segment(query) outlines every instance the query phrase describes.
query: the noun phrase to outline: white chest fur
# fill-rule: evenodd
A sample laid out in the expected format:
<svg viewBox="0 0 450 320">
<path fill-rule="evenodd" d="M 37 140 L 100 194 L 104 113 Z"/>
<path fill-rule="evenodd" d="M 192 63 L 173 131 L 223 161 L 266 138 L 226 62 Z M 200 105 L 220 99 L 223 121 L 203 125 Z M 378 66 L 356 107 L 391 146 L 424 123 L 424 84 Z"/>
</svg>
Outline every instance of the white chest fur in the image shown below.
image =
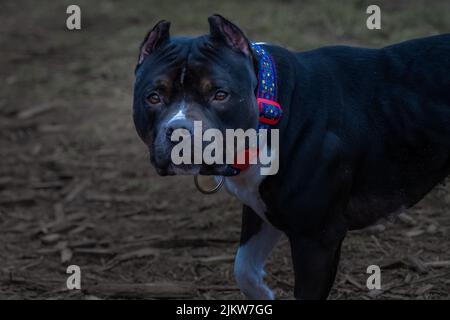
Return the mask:
<svg viewBox="0 0 450 320">
<path fill-rule="evenodd" d="M 253 209 L 263 220 L 267 222 L 265 214 L 266 207 L 260 195 L 259 191 L 259 187 L 260 183 L 264 180 L 265 176 L 261 175 L 259 165 L 253 165 L 249 168 L 237 176 L 225 178 L 225 186 L 227 190 L 238 198 L 245 204 Z"/>
</svg>

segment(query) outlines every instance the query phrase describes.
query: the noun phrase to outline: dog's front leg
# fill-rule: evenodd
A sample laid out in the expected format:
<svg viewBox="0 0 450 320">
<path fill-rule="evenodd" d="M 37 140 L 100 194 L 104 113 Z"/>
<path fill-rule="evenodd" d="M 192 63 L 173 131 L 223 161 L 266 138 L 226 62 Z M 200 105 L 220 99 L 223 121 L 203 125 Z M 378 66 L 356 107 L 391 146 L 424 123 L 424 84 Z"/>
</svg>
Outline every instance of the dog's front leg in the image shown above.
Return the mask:
<svg viewBox="0 0 450 320">
<path fill-rule="evenodd" d="M 340 257 L 341 245 L 346 233 L 345 227 L 339 228 L 334 226 L 332 231 L 324 231 L 315 237 L 307 236 L 303 236 L 298 234 L 289 236 L 295 275 L 295 285 L 294 294 L 296 299 L 309 300 L 319 300 L 327 298 L 334 282 Z"/>
<path fill-rule="evenodd" d="M 242 219 L 241 238 L 240 245 L 236 257 L 234 269 L 236 281 L 239 287 L 246 297 L 250 299 L 266 300 L 270 299 L 274 299 L 274 295 L 270 289 L 264 284 L 263 279 L 265 274 L 263 269 L 265 261 L 281 236 L 282 232 L 262 220 L 251 208 L 244 206 Z"/>
</svg>

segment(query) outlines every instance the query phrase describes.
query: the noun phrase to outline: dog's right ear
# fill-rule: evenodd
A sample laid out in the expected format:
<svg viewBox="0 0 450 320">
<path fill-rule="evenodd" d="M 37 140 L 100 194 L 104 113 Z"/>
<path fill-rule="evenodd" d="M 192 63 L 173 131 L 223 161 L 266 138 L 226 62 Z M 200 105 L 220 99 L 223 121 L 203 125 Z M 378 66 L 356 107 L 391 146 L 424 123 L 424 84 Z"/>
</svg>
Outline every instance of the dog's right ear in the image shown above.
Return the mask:
<svg viewBox="0 0 450 320">
<path fill-rule="evenodd" d="M 159 46 L 165 42 L 169 40 L 170 36 L 169 32 L 170 26 L 170 22 L 162 20 L 155 25 L 151 31 L 149 31 L 143 42 L 140 47 L 140 52 L 139 56 L 138 65 L 140 65 L 148 55 L 149 55 Z"/>
</svg>

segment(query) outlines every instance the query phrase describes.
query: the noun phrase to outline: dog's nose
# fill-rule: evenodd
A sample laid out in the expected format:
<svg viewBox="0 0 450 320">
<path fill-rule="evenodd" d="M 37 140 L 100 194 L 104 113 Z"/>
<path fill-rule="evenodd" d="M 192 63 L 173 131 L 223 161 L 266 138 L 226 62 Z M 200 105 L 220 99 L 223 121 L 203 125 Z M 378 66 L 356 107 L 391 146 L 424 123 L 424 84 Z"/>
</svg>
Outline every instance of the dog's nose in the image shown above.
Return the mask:
<svg viewBox="0 0 450 320">
<path fill-rule="evenodd" d="M 190 136 L 192 137 L 194 133 L 194 129 L 192 121 L 189 121 L 184 119 L 180 119 L 178 120 L 174 120 L 169 123 L 166 128 L 166 135 L 169 140 L 171 140 L 171 138 L 175 131 L 179 129 L 185 129 L 181 131 L 180 130 L 179 136 Z"/>
</svg>

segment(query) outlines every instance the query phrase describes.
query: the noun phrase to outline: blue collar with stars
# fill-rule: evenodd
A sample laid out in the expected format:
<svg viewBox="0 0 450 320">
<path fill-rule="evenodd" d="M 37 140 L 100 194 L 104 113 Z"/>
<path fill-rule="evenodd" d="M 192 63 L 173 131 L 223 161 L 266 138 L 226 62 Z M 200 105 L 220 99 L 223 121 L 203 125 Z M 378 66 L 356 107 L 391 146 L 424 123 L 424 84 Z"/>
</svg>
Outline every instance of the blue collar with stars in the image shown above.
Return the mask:
<svg viewBox="0 0 450 320">
<path fill-rule="evenodd" d="M 256 96 L 259 110 L 259 129 L 269 129 L 274 126 L 280 121 L 282 114 L 282 109 L 277 100 L 278 99 L 276 71 L 275 65 L 269 53 L 258 43 L 253 43 L 251 44 L 254 54 L 259 59 L 258 84 Z"/>
<path fill-rule="evenodd" d="M 275 65 L 270 55 L 260 44 L 252 43 L 251 46 L 258 61 L 258 86 L 256 92 L 256 98 L 259 111 L 259 120 L 258 129 L 264 129 L 269 130 L 280 121 L 282 114 L 282 109 L 280 105 L 277 101 L 277 82 Z M 241 164 L 235 163 L 229 166 L 230 175 L 236 175 L 250 167 L 250 159 L 257 157 L 259 153 L 259 149 L 245 149 L 244 152 L 245 163 Z"/>
</svg>

